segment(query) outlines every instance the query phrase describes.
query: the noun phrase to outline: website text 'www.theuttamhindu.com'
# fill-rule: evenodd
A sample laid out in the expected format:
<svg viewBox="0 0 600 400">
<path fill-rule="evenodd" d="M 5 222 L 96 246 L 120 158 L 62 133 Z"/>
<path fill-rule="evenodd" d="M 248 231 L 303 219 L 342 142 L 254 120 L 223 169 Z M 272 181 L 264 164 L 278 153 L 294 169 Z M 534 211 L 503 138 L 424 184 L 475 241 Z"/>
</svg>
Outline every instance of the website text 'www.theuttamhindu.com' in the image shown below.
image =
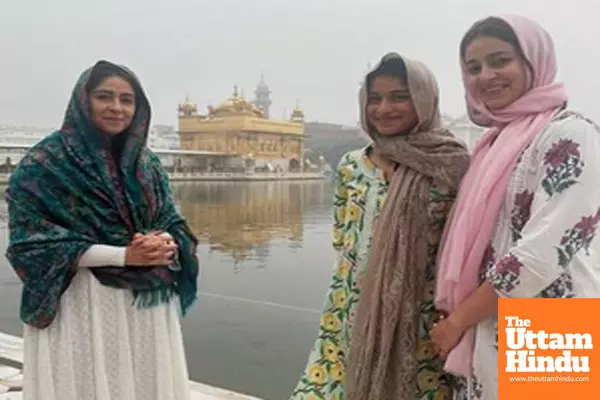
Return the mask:
<svg viewBox="0 0 600 400">
<path fill-rule="evenodd" d="M 542 382 L 588 382 L 590 377 L 583 376 L 585 377 L 579 376 L 523 376 L 521 377 L 510 377 L 509 380 L 511 382 L 529 382 L 533 383 Z"/>
</svg>

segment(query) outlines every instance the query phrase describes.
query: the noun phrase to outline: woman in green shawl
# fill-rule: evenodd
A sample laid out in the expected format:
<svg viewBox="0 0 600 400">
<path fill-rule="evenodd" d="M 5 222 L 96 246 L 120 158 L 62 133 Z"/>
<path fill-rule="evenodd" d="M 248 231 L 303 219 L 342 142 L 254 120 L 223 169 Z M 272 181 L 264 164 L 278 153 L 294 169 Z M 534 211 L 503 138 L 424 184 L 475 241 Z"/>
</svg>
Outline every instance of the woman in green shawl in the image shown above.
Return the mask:
<svg viewBox="0 0 600 400">
<path fill-rule="evenodd" d="M 23 283 L 20 315 L 25 324 L 24 400 L 189 400 L 190 393 L 178 311 L 184 314 L 196 299 L 198 264 L 196 252 L 197 240 L 173 203 L 167 175 L 156 156 L 146 146 L 151 113 L 149 103 L 135 75 L 127 69 L 102 60 L 82 74 L 72 94 L 61 129 L 49 135 L 30 150 L 11 177 L 6 195 L 9 207 L 10 241 L 6 256 Z"/>
</svg>

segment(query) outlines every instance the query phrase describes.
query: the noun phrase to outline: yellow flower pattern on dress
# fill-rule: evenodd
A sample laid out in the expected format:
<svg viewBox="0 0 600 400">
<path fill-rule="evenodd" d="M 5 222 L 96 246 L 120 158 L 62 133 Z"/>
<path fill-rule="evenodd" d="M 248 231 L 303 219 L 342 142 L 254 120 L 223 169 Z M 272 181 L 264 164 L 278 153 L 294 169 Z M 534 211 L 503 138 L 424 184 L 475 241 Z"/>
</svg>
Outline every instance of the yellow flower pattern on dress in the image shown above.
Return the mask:
<svg viewBox="0 0 600 400">
<path fill-rule="evenodd" d="M 343 242 L 344 238 L 344 232 L 341 230 L 335 230 L 333 235 L 334 237 L 334 245 L 337 246 L 341 246 Z"/>
<path fill-rule="evenodd" d="M 351 167 L 349 166 L 345 166 L 339 169 L 340 172 L 339 172 L 343 180 L 347 181 L 351 179 L 353 175 L 353 171 Z"/>
<path fill-rule="evenodd" d="M 366 157 L 366 148 L 348 153 L 341 159 L 336 178 L 336 188 L 333 201 L 333 247 L 337 251 L 338 259 L 331 281 L 320 320 L 317 340 L 309 356 L 306 369 L 289 400 L 343 400 L 347 355 L 349 348 L 352 323 L 360 293 L 360 282 L 366 270 L 372 232 L 387 193 L 387 184 L 381 172 Z M 433 184 L 428 207 L 430 214 L 429 234 L 430 240 L 430 260 L 426 277 L 427 282 L 422 305 L 418 349 L 418 368 L 416 372 L 417 390 L 414 400 L 448 400 L 452 397 L 446 387 L 445 376 L 442 372 L 442 363 L 433 350 L 428 331 L 435 315 L 433 304 L 434 272 L 436 254 L 447 213 L 454 200 L 454 194 Z"/>
<path fill-rule="evenodd" d="M 331 377 L 334 381 L 338 382 L 342 381 L 345 375 L 344 366 L 341 362 L 336 362 L 331 368 Z"/>
<path fill-rule="evenodd" d="M 356 221 L 359 219 L 360 213 L 360 209 L 356 204 L 350 203 L 346 209 L 345 207 L 345 211 L 344 215 L 348 215 L 347 216 L 348 221 Z"/>
<path fill-rule="evenodd" d="M 328 340 L 323 341 L 322 350 L 323 352 L 322 357 L 331 362 L 337 362 L 339 358 L 339 349 L 337 345 L 332 341 Z"/>
<path fill-rule="evenodd" d="M 320 386 L 324 385 L 327 381 L 328 377 L 327 370 L 324 366 L 317 364 L 313 364 L 315 365 L 310 366 L 307 372 L 308 378 L 311 383 L 315 385 Z"/>
<path fill-rule="evenodd" d="M 317 396 L 313 394 L 310 394 L 304 399 L 309 400 L 324 400 L 324 398 L 323 397 Z"/>
<path fill-rule="evenodd" d="M 330 312 L 327 312 L 322 316 L 321 321 L 321 325 L 322 329 L 327 331 L 330 332 L 336 332 L 340 331 L 341 327 L 341 323 L 338 317 L 334 314 Z"/>
<path fill-rule="evenodd" d="M 435 371 L 430 371 L 426 370 L 419 373 L 418 378 L 418 386 L 423 390 L 428 391 L 436 388 L 440 385 L 439 378 L 439 374 Z"/>
<path fill-rule="evenodd" d="M 333 303 L 336 308 L 341 310 L 345 308 L 347 297 L 345 290 L 341 289 L 337 289 L 333 294 L 332 298 L 333 302 Z"/>
<path fill-rule="evenodd" d="M 336 273 L 337 275 L 340 279 L 346 279 L 350 271 L 350 267 L 351 267 L 348 261 L 344 260 L 338 265 Z"/>
<path fill-rule="evenodd" d="M 354 248 L 356 241 L 356 232 L 347 232 L 344 237 L 344 247 L 346 251 L 350 251 Z"/>
</svg>

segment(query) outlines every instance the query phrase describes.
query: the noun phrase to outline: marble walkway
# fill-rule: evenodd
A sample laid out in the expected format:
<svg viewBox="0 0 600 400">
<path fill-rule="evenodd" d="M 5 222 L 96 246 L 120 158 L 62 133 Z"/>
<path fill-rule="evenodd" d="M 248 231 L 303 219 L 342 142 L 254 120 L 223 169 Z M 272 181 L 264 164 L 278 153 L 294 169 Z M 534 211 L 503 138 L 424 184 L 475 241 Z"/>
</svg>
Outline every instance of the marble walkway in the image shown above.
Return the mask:
<svg viewBox="0 0 600 400">
<path fill-rule="evenodd" d="M 22 376 L 21 372 L 23 360 L 23 341 L 21 338 L 6 334 L 0 332 L 0 400 L 21 400 Z M 192 391 L 190 400 L 261 400 L 255 397 L 248 396 L 192 381 L 190 382 Z"/>
</svg>

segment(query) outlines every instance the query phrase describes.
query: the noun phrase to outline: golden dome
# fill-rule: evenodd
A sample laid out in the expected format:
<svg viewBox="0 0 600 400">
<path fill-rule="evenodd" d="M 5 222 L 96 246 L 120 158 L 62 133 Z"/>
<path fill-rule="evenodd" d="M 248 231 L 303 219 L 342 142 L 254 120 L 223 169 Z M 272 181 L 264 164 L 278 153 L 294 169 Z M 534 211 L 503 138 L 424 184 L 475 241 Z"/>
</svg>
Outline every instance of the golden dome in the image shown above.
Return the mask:
<svg viewBox="0 0 600 400">
<path fill-rule="evenodd" d="M 238 94 L 238 87 L 236 85 L 232 96 L 218 106 L 212 109 L 211 114 L 212 117 L 242 116 L 244 115 L 256 117 L 261 117 L 263 114 L 261 110 L 255 105 L 246 100 L 244 96 Z"/>
<path fill-rule="evenodd" d="M 219 105 L 213 110 L 218 111 L 229 111 L 234 110 L 235 104 L 232 99 L 228 99 Z"/>
</svg>

